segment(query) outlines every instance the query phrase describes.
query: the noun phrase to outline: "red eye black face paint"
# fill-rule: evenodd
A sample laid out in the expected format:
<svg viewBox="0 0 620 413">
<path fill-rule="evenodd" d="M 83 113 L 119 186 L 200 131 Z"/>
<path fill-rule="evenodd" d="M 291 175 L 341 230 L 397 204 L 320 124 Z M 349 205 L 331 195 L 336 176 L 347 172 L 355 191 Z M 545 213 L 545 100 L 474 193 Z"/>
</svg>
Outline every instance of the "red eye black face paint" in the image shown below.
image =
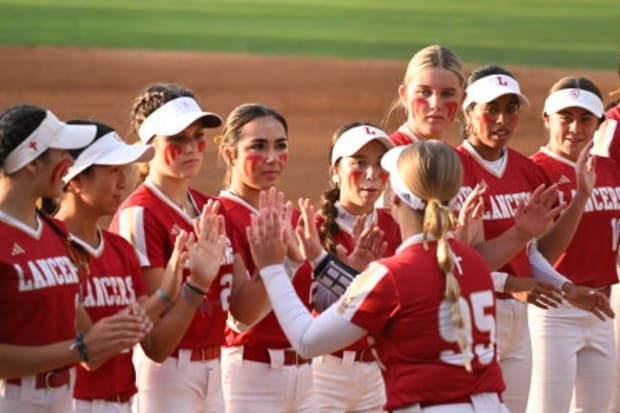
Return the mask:
<svg viewBox="0 0 620 413">
<path fill-rule="evenodd" d="M 379 178 L 382 183 L 382 186 L 385 186 L 387 183 L 389 175 L 387 172 L 380 172 L 379 174 Z"/>
<path fill-rule="evenodd" d="M 178 156 L 182 153 L 183 149 L 183 147 L 179 145 L 173 144 L 167 144 L 164 149 L 164 160 L 166 164 L 167 165 L 171 165 Z"/>
<path fill-rule="evenodd" d="M 284 166 L 286 166 L 288 162 L 288 153 L 283 153 L 279 155 L 280 162 L 283 163 Z"/>
<path fill-rule="evenodd" d="M 204 140 L 200 141 L 199 141 L 197 145 L 197 150 L 199 153 L 203 153 L 206 149 L 206 141 Z"/>
<path fill-rule="evenodd" d="M 69 160 L 65 158 L 60 161 L 53 169 L 51 174 L 49 184 L 53 184 L 62 178 L 66 173 L 69 167 Z"/>
<path fill-rule="evenodd" d="M 425 98 L 417 97 L 412 100 L 413 113 L 418 116 L 424 116 L 427 112 L 430 106 L 429 101 Z"/>
<path fill-rule="evenodd" d="M 458 107 L 458 103 L 456 102 L 447 102 L 446 101 L 445 106 L 447 110 L 447 117 L 449 121 L 450 121 L 454 120 Z"/>
<path fill-rule="evenodd" d="M 261 155 L 249 155 L 245 157 L 244 162 L 244 172 L 245 176 L 251 176 L 254 172 L 255 171 L 258 164 L 263 161 L 264 157 Z"/>
<path fill-rule="evenodd" d="M 352 170 L 349 174 L 348 179 L 347 177 L 348 181 L 349 187 L 353 188 L 357 188 L 359 184 L 359 182 L 363 174 L 363 172 L 358 170 Z"/>
</svg>

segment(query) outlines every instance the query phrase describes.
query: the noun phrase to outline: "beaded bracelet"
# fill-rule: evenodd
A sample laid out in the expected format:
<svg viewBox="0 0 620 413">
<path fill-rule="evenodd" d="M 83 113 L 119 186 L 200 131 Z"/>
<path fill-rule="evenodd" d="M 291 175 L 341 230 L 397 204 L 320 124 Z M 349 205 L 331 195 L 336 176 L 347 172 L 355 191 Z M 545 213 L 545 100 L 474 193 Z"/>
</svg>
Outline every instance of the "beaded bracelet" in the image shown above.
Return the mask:
<svg viewBox="0 0 620 413">
<path fill-rule="evenodd" d="M 163 289 L 159 288 L 158 288 L 155 293 L 166 305 L 170 306 L 172 303 L 172 301 L 170 297 Z"/>
<path fill-rule="evenodd" d="M 81 361 L 86 363 L 89 361 L 89 357 L 87 348 L 84 342 L 84 337 L 83 333 L 79 332 L 76 335 L 75 341 L 71 345 L 69 348 L 71 351 L 77 348 L 79 355 Z"/>
</svg>

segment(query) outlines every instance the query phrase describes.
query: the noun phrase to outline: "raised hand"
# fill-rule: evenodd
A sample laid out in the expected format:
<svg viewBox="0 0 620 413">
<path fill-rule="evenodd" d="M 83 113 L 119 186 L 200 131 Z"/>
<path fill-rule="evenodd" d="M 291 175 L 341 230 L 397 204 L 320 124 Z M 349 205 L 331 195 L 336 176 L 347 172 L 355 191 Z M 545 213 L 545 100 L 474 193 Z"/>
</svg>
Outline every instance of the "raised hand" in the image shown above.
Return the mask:
<svg viewBox="0 0 620 413">
<path fill-rule="evenodd" d="M 566 203 L 560 203 L 554 207 L 553 206 L 558 199 L 558 195 L 557 184 L 554 184 L 545 189 L 543 183 L 533 191 L 527 203 L 519 203 L 515 216 L 515 228 L 524 240 L 529 240 L 537 237 L 541 235 L 561 212 L 566 207 Z"/>
<path fill-rule="evenodd" d="M 455 238 L 468 245 L 475 245 L 485 239 L 484 238 L 482 215 L 484 211 L 484 202 L 481 196 L 487 191 L 487 186 L 478 183 L 466 198 L 459 212 L 457 225 L 454 231 Z"/>
<path fill-rule="evenodd" d="M 226 247 L 226 234 L 224 217 L 218 214 L 219 206 L 219 201 L 209 200 L 204 207 L 198 222 L 195 223 L 196 235 L 190 235 L 187 241 L 187 257 L 191 271 L 190 279 L 196 285 L 206 291 L 209 287 L 217 275 Z"/>
<path fill-rule="evenodd" d="M 251 219 L 251 224 L 246 230 L 248 239 L 256 267 L 260 269 L 270 265 L 283 263 L 285 258 L 288 246 L 288 230 L 283 223 L 283 206 L 275 195 L 275 189 L 272 187 L 266 195 L 265 202 L 261 206 L 257 215 L 253 215 Z"/>
<path fill-rule="evenodd" d="M 596 158 L 590 155 L 590 152 L 593 146 L 593 141 L 590 141 L 581 151 L 577 160 L 575 169 L 576 177 L 577 194 L 580 195 L 586 199 L 590 196 L 596 182 L 596 174 L 595 170 Z"/>
<path fill-rule="evenodd" d="M 387 243 L 384 239 L 384 232 L 378 226 L 374 224 L 367 228 L 363 228 L 366 219 L 366 215 L 362 215 L 357 218 L 353 228 L 353 236 L 355 244 L 352 252 L 348 255 L 345 248 L 341 245 L 337 245 L 338 258 L 351 267 L 359 271 L 363 271 L 370 262 L 382 258 L 387 248 Z"/>
<path fill-rule="evenodd" d="M 186 246 L 189 236 L 187 232 L 182 230 L 176 237 L 174 248 L 171 256 L 167 263 L 163 276 L 160 288 L 169 296 L 173 303 L 178 295 L 183 277 L 183 267 L 187 257 Z"/>
<path fill-rule="evenodd" d="M 145 335 L 149 333 L 153 326 L 153 324 L 142 308 L 137 304 L 128 307 L 111 316 L 105 317 L 95 322 L 84 336 L 83 341 L 88 353 L 88 362 L 83 364 L 85 368 L 89 369 L 94 368 L 109 358 L 121 352 L 134 346 L 143 339 Z"/>
<path fill-rule="evenodd" d="M 320 239 L 316 226 L 314 223 L 315 210 L 310 200 L 306 198 L 300 198 L 298 202 L 301 214 L 299 223 L 295 230 L 296 236 L 299 243 L 300 251 L 304 258 L 310 261 L 312 261 L 319 256 L 323 248 Z"/>
</svg>

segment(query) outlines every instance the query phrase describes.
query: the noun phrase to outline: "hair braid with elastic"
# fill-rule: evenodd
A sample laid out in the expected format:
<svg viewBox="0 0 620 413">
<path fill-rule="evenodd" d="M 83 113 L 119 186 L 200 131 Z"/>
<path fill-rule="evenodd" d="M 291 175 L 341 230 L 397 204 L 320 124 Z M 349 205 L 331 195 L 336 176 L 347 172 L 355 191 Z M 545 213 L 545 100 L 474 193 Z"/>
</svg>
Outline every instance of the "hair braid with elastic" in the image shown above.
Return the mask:
<svg viewBox="0 0 620 413">
<path fill-rule="evenodd" d="M 318 212 L 323 219 L 323 221 L 319 228 L 319 235 L 323 240 L 323 245 L 327 251 L 333 254 L 336 254 L 336 247 L 337 243 L 335 239 L 336 234 L 339 232 L 339 227 L 336 221 L 338 215 L 338 211 L 335 205 L 340 196 L 340 190 L 336 185 L 322 193 L 322 203 Z"/>
</svg>

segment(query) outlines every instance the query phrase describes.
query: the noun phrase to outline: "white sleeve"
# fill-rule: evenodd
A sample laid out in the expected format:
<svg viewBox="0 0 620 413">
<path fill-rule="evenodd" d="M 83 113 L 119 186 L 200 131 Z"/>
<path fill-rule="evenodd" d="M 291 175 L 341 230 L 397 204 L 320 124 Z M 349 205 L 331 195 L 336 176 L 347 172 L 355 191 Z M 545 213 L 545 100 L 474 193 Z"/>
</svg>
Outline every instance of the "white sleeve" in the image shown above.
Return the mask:
<svg viewBox="0 0 620 413">
<path fill-rule="evenodd" d="M 532 274 L 534 278 L 544 281 L 561 290 L 562 286 L 566 283 L 571 283 L 571 281 L 555 270 L 551 264 L 547 260 L 537 249 L 536 243 L 533 243 L 530 247 L 528 252 Z"/>
<path fill-rule="evenodd" d="M 505 285 L 508 274 L 503 272 L 492 271 L 491 274 L 495 292 L 504 292 Z"/>
<path fill-rule="evenodd" d="M 330 353 L 345 347 L 350 344 L 367 335 L 367 331 L 353 324 L 337 311 L 337 306 L 333 305 L 314 319 L 300 300 L 290 281 L 282 264 L 276 264 L 261 269 L 260 273 L 273 308 L 280 325 L 294 349 L 304 358 L 310 358 L 320 355 Z"/>
</svg>

